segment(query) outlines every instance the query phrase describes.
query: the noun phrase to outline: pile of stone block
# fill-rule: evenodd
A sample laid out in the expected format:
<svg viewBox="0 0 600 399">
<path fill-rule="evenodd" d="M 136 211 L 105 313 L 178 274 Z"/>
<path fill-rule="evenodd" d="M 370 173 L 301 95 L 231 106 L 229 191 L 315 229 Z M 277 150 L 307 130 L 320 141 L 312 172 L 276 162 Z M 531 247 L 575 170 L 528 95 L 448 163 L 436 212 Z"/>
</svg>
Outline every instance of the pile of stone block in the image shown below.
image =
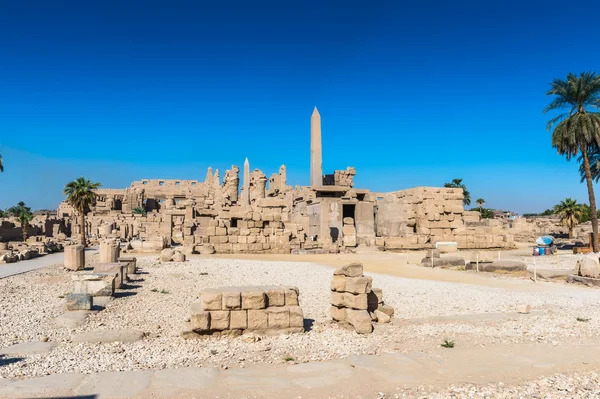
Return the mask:
<svg viewBox="0 0 600 399">
<path fill-rule="evenodd" d="M 304 332 L 304 315 L 299 303 L 299 290 L 295 287 L 273 286 L 262 286 L 258 287 L 226 287 L 214 289 L 206 289 L 201 292 L 200 301 L 191 305 L 191 330 L 195 333 L 203 335 L 237 335 L 250 331 L 260 334 L 272 335 Z"/>
<path fill-rule="evenodd" d="M 384 304 L 382 290 L 377 288 L 372 288 L 372 278 L 368 276 L 363 276 L 363 265 L 358 263 L 354 263 L 340 268 L 335 271 L 331 285 L 331 315 L 334 321 L 346 324 L 352 326 L 355 331 L 360 334 L 372 333 L 373 328 L 372 321 L 383 323 L 389 322 L 394 313 L 393 307 Z"/>
</svg>

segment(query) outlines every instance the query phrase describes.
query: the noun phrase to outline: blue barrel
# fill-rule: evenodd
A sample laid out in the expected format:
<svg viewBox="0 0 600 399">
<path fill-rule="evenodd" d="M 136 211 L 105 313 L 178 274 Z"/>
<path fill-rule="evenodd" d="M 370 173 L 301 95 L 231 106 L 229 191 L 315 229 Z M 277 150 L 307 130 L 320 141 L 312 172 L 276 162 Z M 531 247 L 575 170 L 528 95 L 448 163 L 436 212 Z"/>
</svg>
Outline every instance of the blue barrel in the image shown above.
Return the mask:
<svg viewBox="0 0 600 399">
<path fill-rule="evenodd" d="M 539 247 L 539 254 L 541 255 L 545 255 L 545 248 L 543 247 Z"/>
</svg>

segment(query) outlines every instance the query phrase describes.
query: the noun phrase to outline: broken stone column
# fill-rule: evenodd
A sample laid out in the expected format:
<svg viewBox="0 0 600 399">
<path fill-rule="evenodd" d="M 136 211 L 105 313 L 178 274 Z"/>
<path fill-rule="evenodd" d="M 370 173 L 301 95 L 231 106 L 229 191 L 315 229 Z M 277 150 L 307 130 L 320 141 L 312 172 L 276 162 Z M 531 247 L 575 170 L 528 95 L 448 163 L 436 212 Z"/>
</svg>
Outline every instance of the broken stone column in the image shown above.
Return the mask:
<svg viewBox="0 0 600 399">
<path fill-rule="evenodd" d="M 372 278 L 363 275 L 363 265 L 358 263 L 354 263 L 338 269 L 335 272 L 331 284 L 331 315 L 334 321 L 351 325 L 357 333 L 362 334 L 371 333 L 373 329 L 372 321 L 389 322 L 394 310 L 391 306 L 384 305 L 381 290 L 372 288 Z"/>
<path fill-rule="evenodd" d="M 68 269 L 74 271 L 84 269 L 85 265 L 85 250 L 84 246 L 80 245 L 72 245 L 64 248 L 64 266 Z"/>
<path fill-rule="evenodd" d="M 120 245 L 119 241 L 115 240 L 110 240 L 108 241 L 104 241 L 100 243 L 99 258 L 99 263 L 113 263 L 117 262 L 120 254 Z"/>
</svg>

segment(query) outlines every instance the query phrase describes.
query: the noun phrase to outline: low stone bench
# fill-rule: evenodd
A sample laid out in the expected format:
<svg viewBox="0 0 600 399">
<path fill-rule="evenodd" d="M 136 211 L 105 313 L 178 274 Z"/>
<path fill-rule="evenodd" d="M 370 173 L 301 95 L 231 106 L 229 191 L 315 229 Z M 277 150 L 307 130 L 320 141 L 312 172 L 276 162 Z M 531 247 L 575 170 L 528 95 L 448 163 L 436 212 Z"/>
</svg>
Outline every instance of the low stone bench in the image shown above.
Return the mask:
<svg viewBox="0 0 600 399">
<path fill-rule="evenodd" d="M 93 270 L 94 273 L 112 273 L 110 274 L 116 273 L 117 275 L 115 282 L 115 289 L 121 289 L 125 279 L 125 270 L 126 266 L 122 263 L 114 262 L 116 263 L 101 263 L 94 265 Z"/>
<path fill-rule="evenodd" d="M 296 333 L 304 332 L 304 316 L 298 300 L 300 291 L 295 287 L 273 286 L 251 287 L 225 287 L 214 289 L 206 289 L 201 292 L 200 301 L 191 305 L 191 328 L 195 333 L 203 335 L 238 335 L 248 331 L 269 335 Z"/>
<path fill-rule="evenodd" d="M 119 257 L 118 262 L 123 264 L 126 268 L 126 273 L 127 275 L 132 274 L 137 274 L 137 258 L 133 257 Z"/>
<path fill-rule="evenodd" d="M 115 280 L 118 274 L 114 273 L 76 273 L 72 275 L 72 279 L 74 286 L 73 293 L 78 294 L 89 294 L 93 297 L 102 296 L 113 296 L 115 289 Z"/>
</svg>

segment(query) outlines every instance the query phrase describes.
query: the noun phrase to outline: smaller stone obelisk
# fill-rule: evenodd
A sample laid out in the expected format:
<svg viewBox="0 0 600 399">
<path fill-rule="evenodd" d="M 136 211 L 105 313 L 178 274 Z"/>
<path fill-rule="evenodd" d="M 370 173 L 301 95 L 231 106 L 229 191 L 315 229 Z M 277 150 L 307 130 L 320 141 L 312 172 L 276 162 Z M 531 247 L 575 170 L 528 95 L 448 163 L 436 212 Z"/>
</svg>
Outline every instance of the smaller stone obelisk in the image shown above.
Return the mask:
<svg viewBox="0 0 600 399">
<path fill-rule="evenodd" d="M 321 130 L 321 123 L 320 114 L 315 106 L 311 119 L 311 131 L 310 154 L 310 186 L 315 187 L 319 187 L 323 185 L 322 168 L 322 153 Z"/>
<path fill-rule="evenodd" d="M 245 206 L 250 204 L 250 195 L 249 191 L 250 183 L 250 170 L 248 158 L 246 158 L 244 163 L 243 178 L 243 184 L 242 201 L 242 205 Z"/>
</svg>

